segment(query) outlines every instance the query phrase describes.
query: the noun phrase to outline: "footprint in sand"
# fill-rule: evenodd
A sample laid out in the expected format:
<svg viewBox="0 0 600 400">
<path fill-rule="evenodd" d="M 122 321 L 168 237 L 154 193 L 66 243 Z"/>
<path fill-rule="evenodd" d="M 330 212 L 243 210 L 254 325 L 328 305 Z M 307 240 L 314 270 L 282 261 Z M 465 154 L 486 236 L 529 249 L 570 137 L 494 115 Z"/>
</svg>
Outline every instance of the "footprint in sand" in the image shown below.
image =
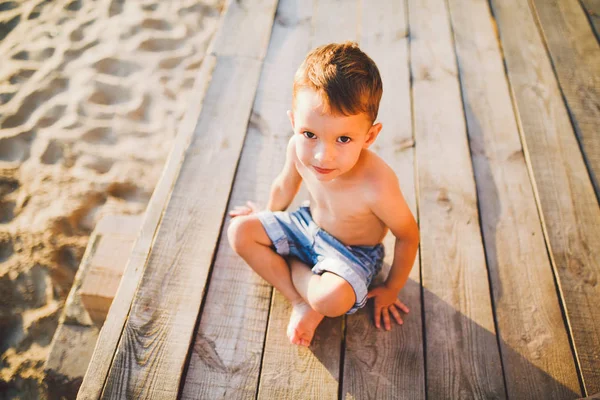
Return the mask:
<svg viewBox="0 0 600 400">
<path fill-rule="evenodd" d="M 172 24 L 164 20 L 160 19 L 147 18 L 142 21 L 142 27 L 146 29 L 148 29 L 160 31 L 167 31 L 172 29 Z"/>
<path fill-rule="evenodd" d="M 106 191 L 108 195 L 112 196 L 112 197 L 124 200 L 128 202 L 148 202 L 150 195 L 133 183 L 129 182 L 114 182 L 108 186 Z"/>
<path fill-rule="evenodd" d="M 2 200 L 0 200 L 0 224 L 6 224 L 10 222 L 14 219 L 14 211 L 16 204 L 14 201 Z"/>
<path fill-rule="evenodd" d="M 49 165 L 51 164 L 55 164 L 63 159 L 64 153 L 63 145 L 56 140 L 50 140 L 47 144 L 46 148 L 42 154 L 40 158 L 41 163 Z"/>
<path fill-rule="evenodd" d="M 76 232 L 84 232 L 91 233 L 91 231 L 95 225 L 95 220 L 94 216 L 104 203 L 106 203 L 107 197 L 105 194 L 96 192 L 88 192 L 82 199 L 79 204 L 79 207 L 74 210 L 68 218 L 71 228 Z"/>
<path fill-rule="evenodd" d="M 11 237 L 7 235 L 3 235 L 1 236 L 0 237 L 0 263 L 2 263 L 6 261 L 14 254 L 14 250 L 12 238 L 9 238 Z"/>
<path fill-rule="evenodd" d="M 77 11 L 81 9 L 82 5 L 82 4 L 81 0 L 75 0 L 66 5 L 65 8 L 66 10 L 73 11 Z"/>
<path fill-rule="evenodd" d="M 86 33 L 87 28 L 94 24 L 94 20 L 91 20 L 81 24 L 78 28 L 72 31 L 69 37 L 69 39 L 73 42 L 77 42 L 81 41 L 87 36 Z"/>
<path fill-rule="evenodd" d="M 20 15 L 18 15 L 6 21 L 1 21 L 0 19 L 0 41 L 2 41 L 18 24 L 21 18 Z"/>
<path fill-rule="evenodd" d="M 12 306 L 16 306 L 20 308 L 36 308 L 46 306 L 48 298 L 47 294 L 48 286 L 51 285 L 50 278 L 46 268 L 39 265 L 34 265 L 31 269 L 21 272 L 13 279 L 6 275 L 0 278 L 0 292 L 10 295 L 5 297 L 11 300 Z"/>
<path fill-rule="evenodd" d="M 100 105 L 116 105 L 125 103 L 131 100 L 131 94 L 130 89 L 121 85 L 115 85 L 98 81 L 95 81 L 95 91 L 89 96 L 88 100 L 92 103 Z"/>
<path fill-rule="evenodd" d="M 83 155 L 78 158 L 76 162 L 76 166 L 95 171 L 96 173 L 100 174 L 104 174 L 108 173 L 114 164 L 114 160 L 107 158 L 97 156 L 87 155 Z"/>
<path fill-rule="evenodd" d="M 54 259 L 60 268 L 68 270 L 74 274 L 78 270 L 79 263 L 81 256 L 79 249 L 68 245 L 64 245 L 57 250 L 54 255 Z"/>
<path fill-rule="evenodd" d="M 29 157 L 31 142 L 36 135 L 32 132 L 25 132 L 9 137 L 0 138 L 0 161 L 15 163 L 23 161 Z"/>
<path fill-rule="evenodd" d="M 0 12 L 9 11 L 18 7 L 19 5 L 17 2 L 13 1 L 8 1 L 0 3 Z"/>
<path fill-rule="evenodd" d="M 136 100 L 137 106 L 134 102 L 134 108 L 125 115 L 129 119 L 135 121 L 141 121 L 146 122 L 150 120 L 151 100 L 150 95 L 145 94 L 140 98 L 139 96 Z"/>
<path fill-rule="evenodd" d="M 120 77 L 127 77 L 141 70 L 142 68 L 140 65 L 134 62 L 119 59 L 111 57 L 107 57 L 100 60 L 93 64 L 92 65 L 92 69 L 93 68 L 100 73 L 113 76 Z"/>
<path fill-rule="evenodd" d="M 81 137 L 82 140 L 89 143 L 96 144 L 113 145 L 117 143 L 117 138 L 114 133 L 112 128 L 99 126 L 100 127 L 95 127 L 85 132 Z"/>
<path fill-rule="evenodd" d="M 148 52 L 154 52 L 173 51 L 178 49 L 182 47 L 185 43 L 181 39 L 161 38 L 149 38 L 142 41 L 139 46 L 140 50 Z"/>
<path fill-rule="evenodd" d="M 12 178 L 4 177 L 0 177 L 0 199 L 4 198 L 7 195 L 14 192 L 15 191 L 20 187 L 20 184 L 18 180 Z"/>
<path fill-rule="evenodd" d="M 16 90 L 15 92 L 6 92 L 0 93 L 0 105 L 4 105 L 9 103 L 15 95 L 16 94 Z"/>
<path fill-rule="evenodd" d="M 28 17 L 28 21 L 29 20 L 35 19 L 39 17 L 43 11 L 44 7 L 50 3 L 52 1 L 48 0 L 42 0 L 33 8 Z"/>
<path fill-rule="evenodd" d="M 109 7 L 109 16 L 112 17 L 123 12 L 123 8 L 124 0 L 111 0 Z"/>
<path fill-rule="evenodd" d="M 0 125 L 0 129 L 8 129 L 20 126 L 26 122 L 32 114 L 36 111 L 38 107 L 46 103 L 60 93 L 64 92 L 68 86 L 68 80 L 64 78 L 54 78 L 45 87 L 30 94 L 22 101 L 17 112 L 5 119 Z"/>
</svg>

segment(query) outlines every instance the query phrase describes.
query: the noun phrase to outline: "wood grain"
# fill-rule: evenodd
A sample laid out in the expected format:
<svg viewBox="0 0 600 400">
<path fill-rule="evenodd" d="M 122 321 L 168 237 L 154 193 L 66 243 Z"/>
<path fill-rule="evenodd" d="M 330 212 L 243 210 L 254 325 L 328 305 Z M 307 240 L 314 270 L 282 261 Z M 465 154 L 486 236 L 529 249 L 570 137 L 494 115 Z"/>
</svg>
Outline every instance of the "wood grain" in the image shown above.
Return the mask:
<svg viewBox="0 0 600 400">
<path fill-rule="evenodd" d="M 156 186 L 148 205 L 143 220 L 141 230 L 132 250 L 130 257 L 125 268 L 121 282 L 101 331 L 91 360 L 78 393 L 77 399 L 98 399 L 101 394 L 113 357 L 125 325 L 133 298 L 142 274 L 146 265 L 147 259 L 165 208 L 169 198 L 183 158 L 185 150 L 188 146 L 194 131 L 208 84 L 211 78 L 216 61 L 214 57 L 206 56 L 196 79 L 191 102 L 182 121 L 172 148 L 166 162 L 160 179 Z"/>
<path fill-rule="evenodd" d="M 269 42 L 274 15 L 278 2 L 274 0 L 229 0 L 227 4 L 227 8 L 222 19 L 221 25 L 209 50 L 210 54 L 226 56 L 240 56 L 254 58 L 260 60 L 264 59 Z"/>
<path fill-rule="evenodd" d="M 427 397 L 432 398 L 504 398 L 505 391 L 491 305 L 488 278 L 480 229 L 475 187 L 468 145 L 455 56 L 445 1 L 429 0 L 409 1 L 409 22 L 411 30 L 411 68 L 413 79 L 413 89 L 417 167 L 419 193 L 418 198 L 421 234 L 421 254 L 426 337 Z"/>
<path fill-rule="evenodd" d="M 596 35 L 596 38 L 600 40 L 600 0 L 581 0 L 582 5 L 587 14 Z"/>
<path fill-rule="evenodd" d="M 600 201 L 600 135 L 598 130 L 600 126 L 600 46 L 587 20 L 585 13 L 577 0 L 532 0 L 532 7 L 535 11 L 549 51 L 559 83 L 564 95 L 572 120 L 577 135 L 581 144 L 598 200 Z"/>
<path fill-rule="evenodd" d="M 268 331 L 264 349 L 263 366 L 257 399 L 338 399 L 338 387 L 341 347 L 341 337 L 343 317 L 333 318 L 325 318 L 316 330 L 313 342 L 309 348 L 290 344 L 289 340 L 286 335 L 286 329 L 291 311 L 290 303 L 278 292 L 274 290 L 271 311 L 269 316 Z"/>
<path fill-rule="evenodd" d="M 400 293 L 400 299 L 410 308 L 410 313 L 404 317 L 405 324 L 401 326 L 394 324 L 390 332 L 376 329 L 373 322 L 372 302 L 355 314 L 347 316 L 346 339 L 346 350 L 344 360 L 343 397 L 347 399 L 392 399 L 396 398 L 425 399 L 425 384 L 419 259 L 418 255 L 406 285 Z M 383 125 L 383 129 L 376 141 L 371 147 L 393 168 L 399 179 L 402 191 L 415 217 L 417 213 L 414 174 L 414 143 L 412 126 L 406 2 L 375 1 L 368 4 L 362 3 L 360 46 L 377 64 L 383 81 L 384 92 L 379 111 L 378 119 Z M 385 264 L 387 270 L 392 263 L 395 238 L 390 232 L 384 242 L 386 250 Z"/>
<path fill-rule="evenodd" d="M 325 399 L 338 399 L 343 317 L 333 319 L 325 318 L 317 330 L 309 349 L 291 345 L 285 333 L 291 311 L 290 305 L 277 291 L 273 297 L 263 358 L 263 363 L 258 395 L 260 399 L 314 398 Z M 295 70 L 310 49 L 318 45 L 348 39 L 355 39 L 356 23 L 357 2 L 353 0 L 340 2 L 324 1 L 303 2 L 300 14 L 310 30 L 306 31 L 303 44 L 298 47 L 296 56 L 300 57 Z M 295 210 L 305 191 L 301 191 L 289 209 Z M 286 102 L 288 109 L 291 104 L 291 91 Z M 337 29 L 331 29 L 331 25 L 335 25 Z M 291 88 L 292 79 L 287 84 Z M 337 13 L 336 19 L 330 17 Z"/>
<path fill-rule="evenodd" d="M 266 333 L 272 287 L 258 276 L 230 247 L 226 235 L 228 221 L 224 224 L 206 301 L 193 347 L 182 395 L 183 399 L 214 398 L 254 398 L 257 391 L 263 346 Z M 285 158 L 285 149 L 292 131 L 285 111 L 291 107 L 291 93 L 293 76 L 309 47 L 311 6 L 303 1 L 280 1 L 256 96 L 249 125 L 229 204 L 230 208 L 250 200 L 264 207 L 267 203 L 271 184 L 283 166 Z M 285 325 L 280 333 L 285 337 Z M 292 346 L 288 343 L 282 343 L 287 347 Z"/>
<path fill-rule="evenodd" d="M 354 0 L 313 0 L 314 10 L 312 40 L 311 47 L 315 47 L 330 43 L 341 43 L 347 41 L 357 41 L 359 37 L 359 25 L 360 21 L 359 6 L 359 2 Z"/>
<path fill-rule="evenodd" d="M 516 108 L 520 124 L 526 159 L 529 165 L 551 259 L 557 274 L 559 287 L 564 302 L 569 325 L 587 393 L 600 392 L 600 286 L 598 282 L 600 274 L 600 210 L 554 74 L 529 6 L 518 0 L 492 0 L 493 10 L 497 20 Z"/>
<path fill-rule="evenodd" d="M 194 137 L 187 152 L 157 235 L 138 289 L 103 392 L 103 398 L 109 399 L 122 397 L 162 399 L 176 398 L 186 358 L 216 245 L 248 121 L 261 66 L 259 61 L 247 58 L 219 57 L 206 96 Z"/>
<path fill-rule="evenodd" d="M 567 332 L 561 313 L 551 265 L 546 250 L 540 221 L 524 157 L 503 64 L 487 2 L 476 0 L 463 1 L 449 0 L 450 12 L 453 25 L 472 155 L 477 186 L 486 253 L 494 297 L 508 398 L 529 398 L 562 399 L 579 397 L 580 393 L 579 383 Z"/>
</svg>

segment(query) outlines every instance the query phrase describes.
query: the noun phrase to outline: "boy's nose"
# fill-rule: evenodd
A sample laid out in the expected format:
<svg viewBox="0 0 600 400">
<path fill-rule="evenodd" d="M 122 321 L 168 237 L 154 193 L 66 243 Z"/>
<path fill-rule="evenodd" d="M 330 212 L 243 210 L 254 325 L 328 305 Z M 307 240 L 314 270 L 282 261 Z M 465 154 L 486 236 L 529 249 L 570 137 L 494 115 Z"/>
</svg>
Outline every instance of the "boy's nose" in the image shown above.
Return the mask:
<svg viewBox="0 0 600 400">
<path fill-rule="evenodd" d="M 326 163 L 331 161 L 334 160 L 335 156 L 335 150 L 328 146 L 320 146 L 317 150 L 315 154 L 315 159 L 321 163 Z"/>
</svg>

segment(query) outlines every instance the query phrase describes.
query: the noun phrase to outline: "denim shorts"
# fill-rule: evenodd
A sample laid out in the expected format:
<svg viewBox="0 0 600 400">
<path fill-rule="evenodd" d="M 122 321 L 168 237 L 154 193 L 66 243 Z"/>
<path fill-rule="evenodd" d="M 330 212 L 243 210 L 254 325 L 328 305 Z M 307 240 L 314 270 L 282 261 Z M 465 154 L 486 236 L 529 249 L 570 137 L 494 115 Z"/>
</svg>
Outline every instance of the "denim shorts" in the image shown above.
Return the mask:
<svg viewBox="0 0 600 400">
<path fill-rule="evenodd" d="M 293 256 L 312 267 L 312 272 L 319 275 L 326 271 L 331 272 L 345 279 L 352 287 L 356 296 L 356 303 L 346 314 L 352 314 L 365 305 L 367 300 L 368 287 L 374 277 L 381 271 L 384 255 L 384 248 L 381 243 L 374 246 L 346 246 L 330 234 L 319 227 L 313 220 L 308 206 L 303 206 L 294 212 L 279 212 L 263 211 L 256 214 L 261 222 L 277 253 L 282 256 Z"/>
</svg>

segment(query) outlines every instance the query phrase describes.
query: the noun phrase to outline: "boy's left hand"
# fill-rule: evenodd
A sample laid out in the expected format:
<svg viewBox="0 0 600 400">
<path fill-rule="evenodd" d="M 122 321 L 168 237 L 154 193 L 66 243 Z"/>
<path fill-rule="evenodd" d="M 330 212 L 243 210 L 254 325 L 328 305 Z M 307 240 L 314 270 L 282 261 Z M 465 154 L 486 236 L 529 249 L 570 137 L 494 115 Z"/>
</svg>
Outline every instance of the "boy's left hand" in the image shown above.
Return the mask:
<svg viewBox="0 0 600 400">
<path fill-rule="evenodd" d="M 244 216 L 249 215 L 256 213 L 260 211 L 257 205 L 251 201 L 247 201 L 245 206 L 236 206 L 233 210 L 229 211 L 229 215 L 233 218 L 240 216 Z"/>
<path fill-rule="evenodd" d="M 399 312 L 398 309 L 402 310 L 405 314 L 409 312 L 409 308 L 397 298 L 398 294 L 398 291 L 391 289 L 384 285 L 376 287 L 369 291 L 367 297 L 370 298 L 374 298 L 374 320 L 376 328 L 380 328 L 382 316 L 386 331 L 391 329 L 390 314 L 391 313 L 398 324 L 403 324 L 403 321 Z"/>
</svg>

